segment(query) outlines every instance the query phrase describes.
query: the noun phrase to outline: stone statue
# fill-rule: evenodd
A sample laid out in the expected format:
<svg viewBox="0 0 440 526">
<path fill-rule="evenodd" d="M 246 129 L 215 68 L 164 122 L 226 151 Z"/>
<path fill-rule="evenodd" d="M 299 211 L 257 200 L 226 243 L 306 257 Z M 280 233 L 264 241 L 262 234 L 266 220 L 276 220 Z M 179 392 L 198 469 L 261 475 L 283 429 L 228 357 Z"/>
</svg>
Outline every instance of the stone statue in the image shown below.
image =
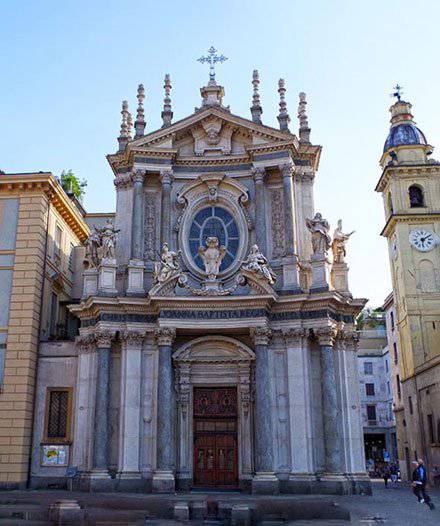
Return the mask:
<svg viewBox="0 0 440 526">
<path fill-rule="evenodd" d="M 101 239 L 98 231 L 97 230 L 96 226 L 93 226 L 89 236 L 86 241 L 85 246 L 86 246 L 86 250 L 84 262 L 88 268 L 97 268 L 100 262 L 99 251 L 101 244 Z"/>
<path fill-rule="evenodd" d="M 342 228 L 342 221 L 340 218 L 338 221 L 338 225 L 334 232 L 332 244 L 333 260 L 334 263 L 344 263 L 346 254 L 346 243 L 350 237 L 355 231 L 348 233 L 343 233 Z"/>
<path fill-rule="evenodd" d="M 321 255 L 326 256 L 327 252 L 331 245 L 331 238 L 328 233 L 330 228 L 328 221 L 322 218 L 322 216 L 320 213 L 316 213 L 313 219 L 306 219 L 306 224 L 308 228 L 312 235 L 312 246 L 314 255 Z"/>
<path fill-rule="evenodd" d="M 116 235 L 120 230 L 115 229 L 111 220 L 107 220 L 105 225 L 102 229 L 98 229 L 95 227 L 96 230 L 99 234 L 101 241 L 101 259 L 108 259 L 115 260 L 115 253 Z"/>
<path fill-rule="evenodd" d="M 206 247 L 199 247 L 199 254 L 205 266 L 205 270 L 209 280 L 215 280 L 219 272 L 220 266 L 223 259 L 226 253 L 226 248 L 222 246 L 219 247 L 219 241 L 217 237 L 207 237 L 206 242 Z"/>
<path fill-rule="evenodd" d="M 252 247 L 246 260 L 244 260 L 241 269 L 263 276 L 267 280 L 269 284 L 273 285 L 276 281 L 276 275 L 269 266 L 267 258 L 263 255 L 259 249 L 258 245 L 254 244 Z"/>
<path fill-rule="evenodd" d="M 181 273 L 181 269 L 179 261 L 180 250 L 178 253 L 170 250 L 167 243 L 164 243 L 162 249 L 160 257 L 161 261 L 154 264 L 154 274 L 153 278 L 155 283 L 160 283 L 164 282 L 173 277 L 178 277 Z"/>
</svg>

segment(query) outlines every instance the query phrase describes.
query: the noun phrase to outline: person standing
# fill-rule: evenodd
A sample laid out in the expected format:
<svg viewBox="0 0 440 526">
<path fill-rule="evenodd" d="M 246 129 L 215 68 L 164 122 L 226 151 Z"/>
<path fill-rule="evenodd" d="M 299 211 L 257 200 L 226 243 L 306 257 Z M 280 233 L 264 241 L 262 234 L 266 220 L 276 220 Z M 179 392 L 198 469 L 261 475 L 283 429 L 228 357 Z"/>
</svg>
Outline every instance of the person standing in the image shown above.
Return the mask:
<svg viewBox="0 0 440 526">
<path fill-rule="evenodd" d="M 415 468 L 412 475 L 412 481 L 413 493 L 417 496 L 419 503 L 425 503 L 432 511 L 435 507 L 425 489 L 427 481 L 427 473 L 422 458 L 417 461 L 413 461 Z"/>
<path fill-rule="evenodd" d="M 391 481 L 394 485 L 395 486 L 397 485 L 398 477 L 398 470 L 397 465 L 393 463 L 390 467 L 390 475 Z"/>
<path fill-rule="evenodd" d="M 388 488 L 388 480 L 390 476 L 390 471 L 388 465 L 385 465 L 382 469 L 382 476 L 384 481 L 385 487 L 386 488 Z"/>
</svg>

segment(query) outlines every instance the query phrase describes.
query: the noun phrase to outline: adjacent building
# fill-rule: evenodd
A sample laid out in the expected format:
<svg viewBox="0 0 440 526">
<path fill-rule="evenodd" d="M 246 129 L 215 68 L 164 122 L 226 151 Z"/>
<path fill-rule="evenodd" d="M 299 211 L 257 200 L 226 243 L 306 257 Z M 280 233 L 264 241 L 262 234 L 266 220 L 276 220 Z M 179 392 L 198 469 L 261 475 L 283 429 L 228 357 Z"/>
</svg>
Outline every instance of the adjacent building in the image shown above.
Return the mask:
<svg viewBox="0 0 440 526">
<path fill-rule="evenodd" d="M 381 235 L 387 238 L 392 275 L 393 299 L 388 300 L 389 328 L 391 351 L 396 368 L 393 373 L 396 396 L 396 413 L 399 442 L 399 459 L 406 473 L 411 461 L 421 456 L 425 459 L 431 477 L 440 464 L 440 163 L 432 158 L 433 147 L 428 143 L 424 134 L 414 123 L 410 103 L 403 101 L 397 92 L 398 101 L 391 106 L 391 126 L 380 161 L 383 171 L 375 190 L 382 193 L 386 222 Z"/>
<path fill-rule="evenodd" d="M 75 276 L 77 268 L 76 248 L 87 239 L 89 231 L 81 212 L 66 194 L 57 180 L 50 172 L 0 174 L 0 426 L 0 488 L 24 487 L 28 483 L 30 458 L 39 345 L 40 340 L 68 339 L 77 333 L 78 322 L 69 312 L 67 305 L 75 295 Z"/>
<path fill-rule="evenodd" d="M 393 395 L 391 375 L 391 359 L 385 323 L 385 313 L 381 310 L 365 311 L 360 334 L 358 353 L 358 365 L 360 385 L 360 397 L 363 425 L 365 456 L 368 467 L 379 466 L 386 462 L 393 462 L 397 460 L 397 446 L 395 422 L 393 407 Z"/>
</svg>

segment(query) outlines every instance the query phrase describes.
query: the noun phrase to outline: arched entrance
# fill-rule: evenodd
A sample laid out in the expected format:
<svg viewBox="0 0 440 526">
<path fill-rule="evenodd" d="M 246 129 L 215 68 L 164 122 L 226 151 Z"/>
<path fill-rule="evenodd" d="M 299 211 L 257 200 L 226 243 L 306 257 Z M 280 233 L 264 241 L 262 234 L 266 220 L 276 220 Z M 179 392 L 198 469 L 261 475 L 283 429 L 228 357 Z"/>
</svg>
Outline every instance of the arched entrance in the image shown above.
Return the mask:
<svg viewBox="0 0 440 526">
<path fill-rule="evenodd" d="M 178 464 L 176 478 L 179 487 L 188 489 L 193 486 L 220 487 L 248 487 L 252 481 L 251 390 L 251 365 L 256 356 L 251 349 L 236 339 L 224 336 L 207 336 L 192 340 L 184 345 L 174 353 L 173 358 L 176 371 L 176 388 L 178 395 Z"/>
</svg>

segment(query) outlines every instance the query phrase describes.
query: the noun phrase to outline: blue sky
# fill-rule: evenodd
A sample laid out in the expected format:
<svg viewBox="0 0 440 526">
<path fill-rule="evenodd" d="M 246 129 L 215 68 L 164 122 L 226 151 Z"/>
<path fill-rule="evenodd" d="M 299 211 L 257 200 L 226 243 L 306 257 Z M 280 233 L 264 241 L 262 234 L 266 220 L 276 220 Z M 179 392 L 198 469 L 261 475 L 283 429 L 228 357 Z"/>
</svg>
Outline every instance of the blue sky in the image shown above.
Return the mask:
<svg viewBox="0 0 440 526">
<path fill-rule="evenodd" d="M 350 281 L 354 295 L 370 298 L 373 305 L 380 304 L 390 290 L 389 266 L 385 240 L 378 236 L 384 222 L 381 197 L 373 191 L 380 174 L 378 163 L 389 125 L 390 94 L 396 81 L 404 85 L 404 98 L 412 102 L 415 119 L 433 146 L 440 144 L 439 70 L 438 66 L 440 3 L 433 1 L 379 1 L 359 2 L 339 1 L 253 0 L 211 2 L 201 1 L 94 1 L 0 0 L 0 63 L 2 94 L 0 100 L 0 167 L 7 172 L 49 170 L 56 174 L 69 168 L 88 181 L 86 208 L 90 211 L 114 210 L 113 178 L 104 155 L 116 151 L 121 99 L 127 98 L 134 109 L 137 84 L 145 83 L 147 129 L 151 131 L 160 126 L 164 73 L 171 73 L 174 120 L 190 114 L 200 101 L 199 88 L 207 82 L 208 70 L 195 60 L 213 44 L 230 59 L 218 68 L 217 80 L 226 87 L 225 101 L 237 115 L 249 116 L 252 69 L 260 69 L 263 123 L 275 126 L 278 107 L 277 78 L 286 78 L 288 108 L 296 130 L 297 92 L 306 91 L 312 141 L 323 146 L 322 159 L 315 186 L 315 205 L 334 227 L 338 218 L 343 218 L 345 230 L 356 229 L 349 246 Z"/>
</svg>

